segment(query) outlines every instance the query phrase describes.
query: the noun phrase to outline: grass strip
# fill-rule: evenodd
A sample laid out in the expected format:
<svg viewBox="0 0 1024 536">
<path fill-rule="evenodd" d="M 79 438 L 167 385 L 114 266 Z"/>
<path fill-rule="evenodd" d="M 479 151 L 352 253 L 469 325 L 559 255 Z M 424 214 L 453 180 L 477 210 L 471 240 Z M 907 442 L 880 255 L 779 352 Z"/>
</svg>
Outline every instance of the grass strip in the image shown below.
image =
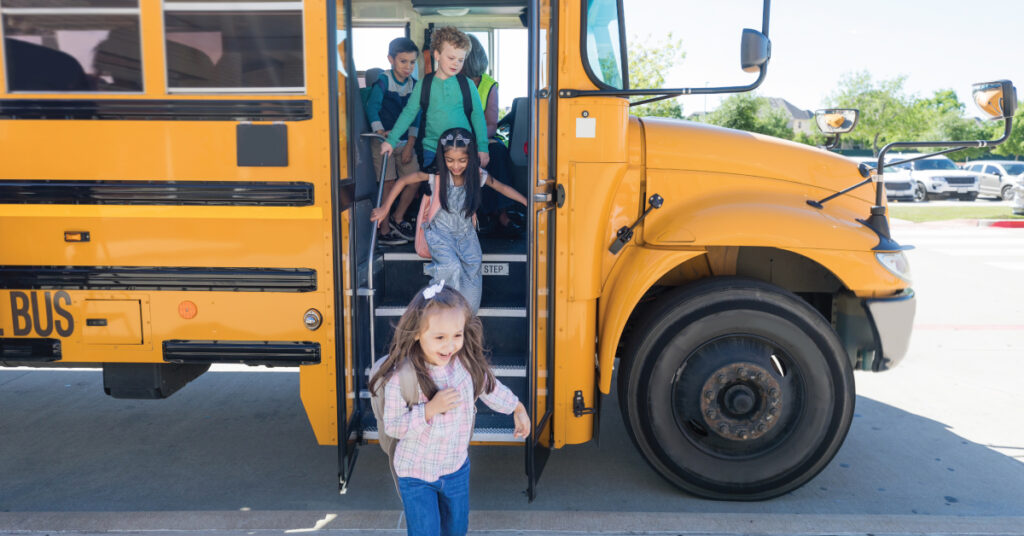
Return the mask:
<svg viewBox="0 0 1024 536">
<path fill-rule="evenodd" d="M 896 205 L 889 205 L 889 212 L 890 217 L 917 222 L 937 221 L 957 219 L 1024 219 L 1024 216 L 1014 215 L 1011 206 L 977 206 L 967 205 L 962 207 L 958 206 Z"/>
</svg>

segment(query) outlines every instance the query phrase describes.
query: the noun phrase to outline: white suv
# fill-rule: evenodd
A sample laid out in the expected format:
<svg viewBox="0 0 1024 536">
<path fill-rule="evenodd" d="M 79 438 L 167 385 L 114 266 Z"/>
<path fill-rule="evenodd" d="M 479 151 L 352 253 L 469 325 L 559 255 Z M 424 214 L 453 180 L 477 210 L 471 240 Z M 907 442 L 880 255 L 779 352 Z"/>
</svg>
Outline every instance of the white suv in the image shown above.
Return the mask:
<svg viewBox="0 0 1024 536">
<path fill-rule="evenodd" d="M 961 200 L 972 201 L 979 195 L 979 175 L 974 172 L 958 169 L 954 162 L 948 158 L 940 155 L 897 165 L 894 168 L 908 172 L 908 178 L 914 183 L 914 200 L 923 201 L 933 197 L 955 197 Z M 903 153 L 888 155 L 894 162 L 920 156 L 919 154 Z"/>
<path fill-rule="evenodd" d="M 1019 185 L 1024 177 L 1024 162 L 992 160 L 982 160 L 969 163 L 966 169 L 980 174 L 980 195 L 989 195 L 1008 201 L 1015 197 L 1015 186 Z"/>
<path fill-rule="evenodd" d="M 899 170 L 892 167 L 887 167 L 884 174 L 884 185 L 886 196 L 889 201 L 915 201 L 915 192 L 913 183 L 909 177 L 907 170 Z M 874 157 L 853 157 L 852 159 L 858 163 L 863 163 L 867 165 L 872 169 L 876 168 L 878 159 Z M 887 162 L 892 161 L 892 157 L 887 156 Z"/>
</svg>

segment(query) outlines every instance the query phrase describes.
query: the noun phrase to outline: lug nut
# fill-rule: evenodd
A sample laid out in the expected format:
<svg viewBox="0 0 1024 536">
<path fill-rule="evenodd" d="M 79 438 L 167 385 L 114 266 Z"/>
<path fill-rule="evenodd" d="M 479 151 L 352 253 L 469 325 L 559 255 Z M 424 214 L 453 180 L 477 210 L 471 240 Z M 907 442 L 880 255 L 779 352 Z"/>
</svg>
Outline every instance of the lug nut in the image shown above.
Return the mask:
<svg viewBox="0 0 1024 536">
<path fill-rule="evenodd" d="M 713 391 L 709 390 L 704 392 L 704 397 L 709 400 L 711 400 L 714 396 L 714 395 Z"/>
<path fill-rule="evenodd" d="M 726 378 L 724 374 L 718 374 L 716 378 L 717 382 L 720 383 L 724 383 L 726 382 Z"/>
</svg>

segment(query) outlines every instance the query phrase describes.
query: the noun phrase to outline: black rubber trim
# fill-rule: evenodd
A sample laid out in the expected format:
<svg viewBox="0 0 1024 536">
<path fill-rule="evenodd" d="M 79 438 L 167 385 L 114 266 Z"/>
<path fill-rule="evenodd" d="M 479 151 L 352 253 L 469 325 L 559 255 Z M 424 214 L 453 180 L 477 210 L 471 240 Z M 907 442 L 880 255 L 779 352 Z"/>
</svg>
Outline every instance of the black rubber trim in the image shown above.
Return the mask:
<svg viewBox="0 0 1024 536">
<path fill-rule="evenodd" d="M 162 99 L 0 99 L 0 119 L 15 120 L 43 119 L 48 120 L 154 120 L 163 121 L 174 120 L 197 121 L 301 121 L 312 119 L 312 100 L 224 100 Z"/>
<path fill-rule="evenodd" d="M 321 348 L 319 343 L 294 341 L 217 341 L 195 340 L 168 340 L 163 342 L 163 358 L 165 362 L 189 364 L 236 363 L 252 365 L 293 366 L 304 364 L 318 364 L 321 360 Z"/>
<path fill-rule="evenodd" d="M 99 266 L 0 266 L 0 289 L 58 289 L 81 290 L 144 290 L 266 292 L 311 292 L 317 290 L 317 274 L 315 270 L 299 268 L 286 269 L 274 268 L 204 268 L 182 267 L 121 267 Z"/>
<path fill-rule="evenodd" d="M 50 338 L 0 338 L 0 361 L 35 362 L 51 362 L 60 360 L 62 356 L 61 344 L 58 339 Z"/>
<path fill-rule="evenodd" d="M 59 181 L 47 180 L 37 181 L 5 180 L 0 182 L 0 204 L 67 204 L 90 205 L 199 205 L 258 206 L 309 206 L 314 204 L 314 186 L 309 182 L 242 182 L 220 181 Z"/>
</svg>

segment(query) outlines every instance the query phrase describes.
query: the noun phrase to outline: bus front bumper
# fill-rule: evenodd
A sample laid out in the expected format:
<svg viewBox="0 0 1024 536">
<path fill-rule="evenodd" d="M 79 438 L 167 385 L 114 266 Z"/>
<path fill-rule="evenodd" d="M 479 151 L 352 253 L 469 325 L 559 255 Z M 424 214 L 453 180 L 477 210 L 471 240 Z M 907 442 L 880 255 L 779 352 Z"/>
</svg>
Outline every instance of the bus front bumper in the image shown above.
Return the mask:
<svg viewBox="0 0 1024 536">
<path fill-rule="evenodd" d="M 914 291 L 908 288 L 898 295 L 886 298 L 866 299 L 862 302 L 876 339 L 876 343 L 880 348 L 876 349 L 876 355 L 871 366 L 871 370 L 882 371 L 889 369 L 897 365 L 904 358 L 908 351 L 916 308 L 916 297 Z"/>
</svg>

